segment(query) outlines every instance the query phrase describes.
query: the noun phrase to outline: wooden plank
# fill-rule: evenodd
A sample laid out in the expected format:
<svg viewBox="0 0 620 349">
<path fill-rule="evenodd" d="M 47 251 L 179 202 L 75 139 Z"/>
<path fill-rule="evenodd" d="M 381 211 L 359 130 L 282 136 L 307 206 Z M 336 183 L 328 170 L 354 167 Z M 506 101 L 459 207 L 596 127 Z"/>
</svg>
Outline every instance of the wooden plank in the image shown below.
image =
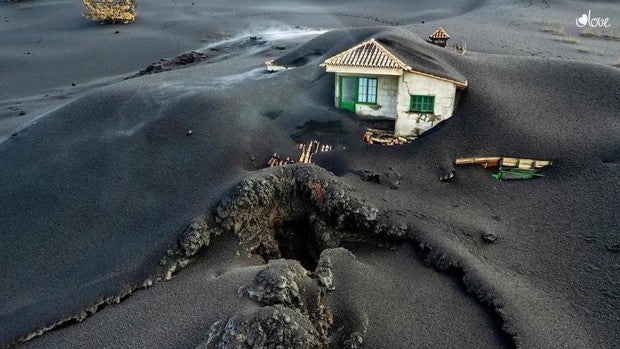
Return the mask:
<svg viewBox="0 0 620 349">
<path fill-rule="evenodd" d="M 501 161 L 501 166 L 508 167 L 516 167 L 522 169 L 527 169 L 542 168 L 547 166 L 551 166 L 552 162 L 547 160 L 537 160 L 520 158 L 516 158 L 504 157 Z"/>
<path fill-rule="evenodd" d="M 458 165 L 463 164 L 479 164 L 485 168 L 501 166 L 506 167 L 510 167 L 522 169 L 538 169 L 543 168 L 552 164 L 552 161 L 544 160 L 537 160 L 521 158 L 505 157 L 471 157 L 467 158 L 457 158 L 454 163 Z"/>
<path fill-rule="evenodd" d="M 491 163 L 495 163 L 495 162 L 499 163 L 501 157 L 470 157 L 466 158 L 457 158 L 454 163 L 458 165 L 463 164 L 478 164 Z"/>
</svg>

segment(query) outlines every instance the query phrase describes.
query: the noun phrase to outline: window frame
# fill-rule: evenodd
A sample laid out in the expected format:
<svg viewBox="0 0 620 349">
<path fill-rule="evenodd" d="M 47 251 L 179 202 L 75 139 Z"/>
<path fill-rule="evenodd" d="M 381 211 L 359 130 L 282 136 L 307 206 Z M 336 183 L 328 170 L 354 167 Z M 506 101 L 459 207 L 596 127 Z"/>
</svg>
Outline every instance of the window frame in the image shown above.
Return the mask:
<svg viewBox="0 0 620 349">
<path fill-rule="evenodd" d="M 410 100 L 409 111 L 412 112 L 424 114 L 434 114 L 435 96 L 427 95 L 410 95 Z M 414 108 L 414 104 L 419 106 L 418 108 Z M 430 103 L 430 108 L 428 107 L 425 108 L 425 105 L 429 105 Z"/>
<path fill-rule="evenodd" d="M 377 105 L 378 99 L 378 84 L 379 80 L 378 77 L 364 77 L 358 76 L 356 103 L 358 104 L 373 105 Z M 374 101 L 368 103 L 368 97 L 374 97 Z M 362 95 L 365 96 L 366 101 L 360 101 Z M 366 84 L 362 85 L 362 79 L 366 79 Z M 374 86 L 371 86 L 370 81 L 375 81 Z M 371 91 L 371 87 L 374 87 L 374 91 Z M 362 86 L 364 87 L 364 91 L 362 91 Z M 369 92 L 374 92 L 370 94 Z"/>
</svg>

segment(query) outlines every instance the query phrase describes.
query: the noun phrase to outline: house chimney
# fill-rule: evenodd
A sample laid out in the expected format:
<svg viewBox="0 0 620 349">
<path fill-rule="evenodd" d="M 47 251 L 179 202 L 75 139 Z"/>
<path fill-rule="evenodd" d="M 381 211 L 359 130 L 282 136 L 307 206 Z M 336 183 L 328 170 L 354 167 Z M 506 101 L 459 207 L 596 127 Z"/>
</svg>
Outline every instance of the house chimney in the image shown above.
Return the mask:
<svg viewBox="0 0 620 349">
<path fill-rule="evenodd" d="M 429 36 L 429 40 L 426 40 L 430 43 L 443 47 L 445 47 L 447 43 L 447 41 L 450 37 L 446 31 L 442 28 L 440 27 L 433 33 Z"/>
</svg>

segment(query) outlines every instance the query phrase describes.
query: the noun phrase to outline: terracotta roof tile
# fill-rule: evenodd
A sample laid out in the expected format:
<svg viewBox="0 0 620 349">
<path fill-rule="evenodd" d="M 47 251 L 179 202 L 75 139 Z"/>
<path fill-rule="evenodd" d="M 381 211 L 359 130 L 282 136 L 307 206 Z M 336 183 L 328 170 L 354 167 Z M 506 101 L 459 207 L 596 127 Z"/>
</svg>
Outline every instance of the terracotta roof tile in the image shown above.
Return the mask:
<svg viewBox="0 0 620 349">
<path fill-rule="evenodd" d="M 395 68 L 410 69 L 410 67 L 401 61 L 373 39 L 372 39 L 359 44 L 352 48 L 330 58 L 325 60 L 324 64 L 347 66 L 367 67 L 378 68 Z"/>
<path fill-rule="evenodd" d="M 400 35 L 386 35 L 363 42 L 347 50 L 329 58 L 319 65 L 346 66 L 373 68 L 399 68 L 406 72 L 423 75 L 452 82 L 459 88 L 466 88 L 468 84 L 463 76 L 446 62 L 429 51 L 430 45 L 412 40 L 410 32 L 404 37 Z"/>
<path fill-rule="evenodd" d="M 434 33 L 429 36 L 429 38 L 434 39 L 449 39 L 450 37 L 446 31 L 442 28 L 440 26 Z"/>
</svg>

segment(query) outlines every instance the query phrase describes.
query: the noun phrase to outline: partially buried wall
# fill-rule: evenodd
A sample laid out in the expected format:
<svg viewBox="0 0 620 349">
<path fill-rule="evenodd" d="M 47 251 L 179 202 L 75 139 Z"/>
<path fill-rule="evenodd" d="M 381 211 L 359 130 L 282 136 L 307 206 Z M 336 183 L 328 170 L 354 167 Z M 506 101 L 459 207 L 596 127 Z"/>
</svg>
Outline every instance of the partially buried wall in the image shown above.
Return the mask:
<svg viewBox="0 0 620 349">
<path fill-rule="evenodd" d="M 416 136 L 424 132 L 437 125 L 438 123 L 451 117 L 454 111 L 456 87 L 452 83 L 412 73 L 406 73 L 399 81 L 399 88 L 397 108 L 397 117 L 395 128 L 395 134 L 402 136 Z M 411 95 L 434 96 L 434 109 L 433 113 L 418 113 L 410 111 Z"/>
</svg>

